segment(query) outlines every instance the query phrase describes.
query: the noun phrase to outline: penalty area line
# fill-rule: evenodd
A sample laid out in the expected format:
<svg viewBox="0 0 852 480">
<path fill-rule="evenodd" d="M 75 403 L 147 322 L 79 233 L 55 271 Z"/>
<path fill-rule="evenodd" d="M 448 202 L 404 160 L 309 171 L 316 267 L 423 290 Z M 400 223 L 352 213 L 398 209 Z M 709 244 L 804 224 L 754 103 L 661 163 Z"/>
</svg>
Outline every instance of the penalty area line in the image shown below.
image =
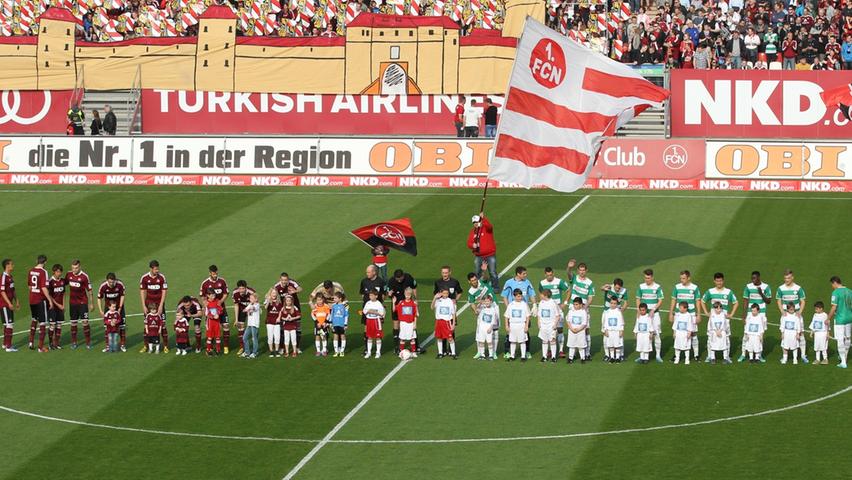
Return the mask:
<svg viewBox="0 0 852 480">
<path fill-rule="evenodd" d="M 310 462 L 323 447 L 332 442 L 333 437 L 404 367 L 408 362 L 400 361 L 370 392 L 331 429 L 320 442 L 315 445 L 283 478 L 283 480 L 290 480 L 309 462 Z M 513 268 L 516 264 L 577 210 L 582 205 L 589 199 L 591 195 L 585 195 L 538 237 L 512 260 L 499 274 L 502 277 Z M 430 334 L 421 345 L 425 346 L 434 339 L 434 334 Z M 468 308 L 470 304 L 465 304 L 458 310 L 457 315 L 461 313 Z"/>
</svg>

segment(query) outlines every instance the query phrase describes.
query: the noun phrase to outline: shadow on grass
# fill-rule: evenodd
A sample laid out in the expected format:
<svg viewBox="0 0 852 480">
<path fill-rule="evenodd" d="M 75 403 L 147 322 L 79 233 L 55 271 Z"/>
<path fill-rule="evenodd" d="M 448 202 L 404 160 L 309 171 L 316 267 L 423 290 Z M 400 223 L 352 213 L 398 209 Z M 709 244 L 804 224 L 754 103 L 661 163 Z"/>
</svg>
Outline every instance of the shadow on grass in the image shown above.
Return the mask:
<svg viewBox="0 0 852 480">
<path fill-rule="evenodd" d="M 567 262 L 568 258 L 575 258 L 579 261 L 587 263 L 591 271 L 597 273 L 613 273 L 626 271 L 641 267 L 650 267 L 663 260 L 687 256 L 704 254 L 707 249 L 674 239 L 634 235 L 604 234 L 554 254 L 535 263 L 532 267 L 543 268 L 549 266 L 560 270 Z"/>
</svg>

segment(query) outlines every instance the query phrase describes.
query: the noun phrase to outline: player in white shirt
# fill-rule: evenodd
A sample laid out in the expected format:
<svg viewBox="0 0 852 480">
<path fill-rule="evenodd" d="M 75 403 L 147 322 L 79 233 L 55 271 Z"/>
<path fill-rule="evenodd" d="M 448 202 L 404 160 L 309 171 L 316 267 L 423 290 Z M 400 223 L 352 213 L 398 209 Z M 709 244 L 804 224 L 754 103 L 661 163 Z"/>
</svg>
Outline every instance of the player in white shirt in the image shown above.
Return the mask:
<svg viewBox="0 0 852 480">
<path fill-rule="evenodd" d="M 638 309 L 638 313 L 635 325 L 633 331 L 636 337 L 636 351 L 641 355 L 636 360 L 637 363 L 648 364 L 650 353 L 652 350 L 652 339 L 654 335 L 654 321 L 648 313 L 648 308 L 646 304 L 640 303 Z"/>
<path fill-rule="evenodd" d="M 685 302 L 679 302 L 679 311 L 675 314 L 673 324 L 675 357 L 674 364 L 679 364 L 682 352 L 685 357 L 685 364 L 690 364 L 690 351 L 692 344 L 691 338 L 695 330 L 695 318 L 693 314 L 688 311 L 689 305 Z"/>
<path fill-rule="evenodd" d="M 586 331 L 589 324 L 589 317 L 588 312 L 581 297 L 576 297 L 573 301 L 571 309 L 567 313 L 565 323 L 568 329 L 568 334 L 566 338 L 566 346 L 568 349 L 568 354 L 567 363 L 573 363 L 575 354 L 579 349 L 579 354 L 581 363 L 585 363 L 587 342 Z"/>
<path fill-rule="evenodd" d="M 710 313 L 707 326 L 708 344 L 708 355 L 710 359 L 710 363 L 716 363 L 716 352 L 723 351 L 723 360 L 726 365 L 731 363 L 729 349 L 730 324 L 726 312 L 723 310 L 720 302 L 713 302 L 713 309 Z M 743 342 L 747 341 L 744 336 Z"/>
<path fill-rule="evenodd" d="M 457 359 L 455 343 L 453 332 L 456 321 L 456 304 L 453 298 L 449 297 L 449 288 L 444 287 L 435 296 L 432 303 L 432 308 L 435 313 L 435 330 L 434 335 L 437 341 L 438 349 L 438 353 L 436 358 L 440 359 L 444 357 L 443 344 L 442 340 L 446 340 L 449 348 L 449 354 L 454 360 Z"/>
<path fill-rule="evenodd" d="M 620 352 L 623 346 L 624 324 L 623 315 L 617 298 L 611 298 L 609 307 L 602 315 L 602 332 L 604 339 L 604 346 L 606 350 L 606 356 L 609 358 L 608 363 L 620 363 L 623 359 Z"/>
<path fill-rule="evenodd" d="M 551 298 L 552 294 L 550 289 L 541 290 L 539 303 L 534 310 L 538 320 L 539 335 L 538 335 L 542 342 L 542 357 L 541 362 L 546 362 L 549 350 L 552 363 L 557 362 L 557 327 L 560 322 L 562 315 L 561 309 L 559 303 Z"/>
<path fill-rule="evenodd" d="M 793 364 L 798 364 L 798 352 L 803 329 L 803 323 L 800 314 L 796 310 L 795 304 L 791 302 L 787 304 L 787 311 L 781 319 L 780 325 L 781 337 L 781 346 L 783 350 L 782 364 L 786 364 L 788 359 L 788 353 L 792 350 L 793 356 Z"/>
<path fill-rule="evenodd" d="M 828 315 L 824 310 L 824 304 L 821 300 L 814 303 L 815 312 L 808 328 L 811 332 L 815 357 L 813 364 L 828 364 L 828 350 L 829 328 Z"/>
<path fill-rule="evenodd" d="M 499 329 L 499 307 L 490 294 L 487 294 L 481 298 L 478 308 L 477 319 L 476 336 L 478 355 L 477 359 L 484 360 L 487 358 L 492 361 L 496 359 L 496 353 L 495 348 L 497 344 L 494 338 L 493 332 Z M 489 356 L 486 358 L 486 347 Z"/>
<path fill-rule="evenodd" d="M 762 356 L 763 342 L 763 338 L 766 327 L 766 321 L 765 314 L 760 312 L 760 308 L 758 304 L 752 304 L 751 310 L 744 320 L 744 340 L 746 347 L 746 352 L 749 357 L 750 363 L 760 363 Z"/>
<path fill-rule="evenodd" d="M 377 291 L 371 290 L 369 293 L 369 300 L 363 305 L 363 312 L 366 318 L 368 330 L 367 329 L 366 352 L 364 358 L 370 358 L 374 341 L 376 348 L 375 358 L 378 359 L 381 355 L 381 346 L 382 342 L 381 335 L 381 325 L 384 320 L 386 312 L 383 304 L 378 299 Z"/>
<path fill-rule="evenodd" d="M 516 349 L 520 345 L 522 363 L 526 361 L 526 343 L 529 327 L 530 309 L 528 304 L 524 301 L 523 292 L 519 289 L 515 289 L 513 293 L 514 300 L 508 304 L 505 315 L 506 320 L 505 327 L 508 333 L 510 345 L 510 356 L 507 361 L 514 361 Z"/>
</svg>

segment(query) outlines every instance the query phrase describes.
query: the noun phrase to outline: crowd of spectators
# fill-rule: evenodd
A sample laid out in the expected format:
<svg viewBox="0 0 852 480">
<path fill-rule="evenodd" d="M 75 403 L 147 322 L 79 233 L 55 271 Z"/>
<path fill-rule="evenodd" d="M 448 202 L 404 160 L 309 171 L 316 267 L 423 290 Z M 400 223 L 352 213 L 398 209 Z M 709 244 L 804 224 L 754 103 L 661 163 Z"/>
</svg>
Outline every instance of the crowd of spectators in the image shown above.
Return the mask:
<svg viewBox="0 0 852 480">
<path fill-rule="evenodd" d="M 767 69 L 826 70 L 852 69 L 852 0 L 628 0 L 622 1 L 604 0 L 541 0 L 545 5 L 545 20 L 550 27 L 615 59 L 629 64 L 658 64 L 673 68 Z M 446 15 L 459 24 L 464 35 L 477 28 L 501 29 L 505 13 L 505 0 L 283 0 L 0 0 L 0 29 L 3 35 L 28 35 L 37 32 L 36 17 L 50 6 L 68 7 L 79 19 L 78 35 L 85 41 L 111 41 L 150 36 L 197 36 L 198 18 L 209 5 L 218 4 L 231 6 L 237 17 L 237 34 L 245 36 L 337 36 L 345 33 L 345 25 L 362 12 L 392 14 Z"/>
</svg>

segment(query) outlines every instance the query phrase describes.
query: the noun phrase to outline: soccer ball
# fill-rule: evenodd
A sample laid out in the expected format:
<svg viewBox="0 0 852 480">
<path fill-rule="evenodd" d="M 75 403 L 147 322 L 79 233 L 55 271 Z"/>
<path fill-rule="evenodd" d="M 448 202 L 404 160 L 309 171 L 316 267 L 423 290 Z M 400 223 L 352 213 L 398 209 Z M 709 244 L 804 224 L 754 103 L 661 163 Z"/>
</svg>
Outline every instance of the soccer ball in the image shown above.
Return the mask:
<svg viewBox="0 0 852 480">
<path fill-rule="evenodd" d="M 407 349 L 402 349 L 399 354 L 399 358 L 402 360 L 409 360 L 411 357 L 411 351 Z"/>
</svg>

